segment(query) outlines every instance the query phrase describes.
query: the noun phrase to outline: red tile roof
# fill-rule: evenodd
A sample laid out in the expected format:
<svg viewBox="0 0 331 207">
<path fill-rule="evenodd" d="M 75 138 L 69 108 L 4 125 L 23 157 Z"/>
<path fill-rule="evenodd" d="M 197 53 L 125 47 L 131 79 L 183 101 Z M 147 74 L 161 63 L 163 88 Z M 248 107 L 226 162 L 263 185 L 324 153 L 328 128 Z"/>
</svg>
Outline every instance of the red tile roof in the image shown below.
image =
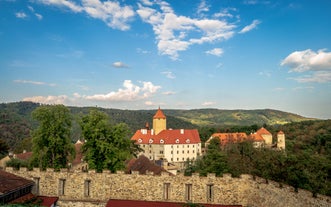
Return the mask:
<svg viewBox="0 0 331 207">
<path fill-rule="evenodd" d="M 255 142 L 261 142 L 265 141 L 263 137 L 262 138 L 261 134 L 255 133 L 251 134 L 248 136 L 248 140 L 249 139 Z"/>
<path fill-rule="evenodd" d="M 22 153 L 14 155 L 14 158 L 22 160 L 27 160 L 31 158 L 32 156 L 32 152 L 24 152 L 26 153 Z"/>
<path fill-rule="evenodd" d="M 8 192 L 14 191 L 18 189 L 30 186 L 34 184 L 34 182 L 7 172 L 0 170 L 0 195 L 3 194 L 10 193 Z"/>
<path fill-rule="evenodd" d="M 158 110 L 154 116 L 153 119 L 165 119 L 166 117 L 160 108 L 158 108 Z"/>
<path fill-rule="evenodd" d="M 130 160 L 127 165 L 127 172 L 138 171 L 139 171 L 139 174 L 146 174 L 147 171 L 155 173 L 153 174 L 155 175 L 160 175 L 162 171 L 163 172 L 167 172 L 161 167 L 156 165 L 145 156 L 143 155 L 142 155 L 138 157 L 140 158 Z"/>
<path fill-rule="evenodd" d="M 271 134 L 268 130 L 263 127 L 261 128 L 255 133 L 263 135 L 262 134 L 264 135 L 267 134 L 267 135 L 271 135 Z"/>
<path fill-rule="evenodd" d="M 81 149 L 84 143 L 79 141 L 77 141 L 74 146 L 75 147 L 75 151 L 76 153 L 75 158 L 72 162 L 72 165 L 76 165 L 82 163 L 83 153 L 82 154 L 82 149 Z"/>
<path fill-rule="evenodd" d="M 280 135 L 285 133 L 282 131 L 280 131 L 276 134 L 280 134 Z"/>
<path fill-rule="evenodd" d="M 131 140 L 137 141 L 136 142 L 136 144 L 194 144 L 201 143 L 200 137 L 197 129 L 176 129 L 162 130 L 159 134 L 155 135 L 155 133 L 153 130 L 141 129 L 142 130 L 137 130 L 135 134 L 132 136 Z"/>
<path fill-rule="evenodd" d="M 107 202 L 106 207 L 182 207 L 184 203 L 167 202 L 157 201 L 151 201 L 125 200 L 120 200 L 112 199 Z M 242 207 L 242 205 L 230 205 L 212 204 L 202 204 L 203 206 L 208 207 Z"/>
<path fill-rule="evenodd" d="M 241 142 L 247 139 L 247 137 L 246 133 L 215 133 L 210 137 L 217 138 L 215 137 L 219 138 L 220 142 L 221 145 L 225 145 L 229 143 L 234 143 Z"/>
<path fill-rule="evenodd" d="M 31 193 L 29 193 L 10 202 L 12 204 L 20 204 L 25 203 L 38 204 L 38 206 L 50 207 L 58 201 L 58 197 L 54 197 L 40 196 L 36 196 Z"/>
</svg>

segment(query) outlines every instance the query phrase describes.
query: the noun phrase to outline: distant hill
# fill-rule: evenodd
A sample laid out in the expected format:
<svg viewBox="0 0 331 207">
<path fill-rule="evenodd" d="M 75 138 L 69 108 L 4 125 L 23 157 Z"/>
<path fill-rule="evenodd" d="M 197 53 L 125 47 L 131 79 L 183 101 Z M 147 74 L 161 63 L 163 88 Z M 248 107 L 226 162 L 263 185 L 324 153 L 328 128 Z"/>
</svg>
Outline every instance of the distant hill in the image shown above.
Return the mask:
<svg viewBox="0 0 331 207">
<path fill-rule="evenodd" d="M 256 110 L 232 110 L 210 109 L 192 109 L 194 110 L 162 109 L 167 117 L 167 127 L 176 129 L 185 128 L 197 128 L 205 126 L 246 126 L 256 124 L 261 126 L 264 124 L 271 125 L 278 124 L 282 124 L 312 120 L 295 114 L 270 109 Z M 0 104 L 0 138 L 5 140 L 11 148 L 16 149 L 23 139 L 30 137 L 30 131 L 35 128 L 36 128 L 38 123 L 32 119 L 31 112 L 41 105 L 37 103 L 27 102 L 16 102 L 14 103 L 4 103 Z M 149 122 L 150 126 L 152 125 L 152 118 L 156 111 L 157 110 L 127 110 L 113 109 L 97 108 L 108 114 L 114 123 L 118 123 L 123 122 L 127 124 L 133 133 L 137 130 L 144 127 L 146 122 Z M 69 107 L 73 115 L 73 131 L 72 140 L 76 140 L 80 138 L 80 128 L 78 122 L 80 116 L 87 114 L 92 107 Z"/>
</svg>

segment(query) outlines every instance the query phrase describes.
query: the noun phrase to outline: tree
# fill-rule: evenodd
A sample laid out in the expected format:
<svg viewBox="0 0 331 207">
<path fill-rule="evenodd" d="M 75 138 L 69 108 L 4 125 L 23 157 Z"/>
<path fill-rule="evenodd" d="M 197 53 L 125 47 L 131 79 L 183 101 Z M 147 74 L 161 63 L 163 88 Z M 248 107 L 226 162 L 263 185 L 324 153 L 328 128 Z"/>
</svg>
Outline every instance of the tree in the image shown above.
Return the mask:
<svg viewBox="0 0 331 207">
<path fill-rule="evenodd" d="M 8 152 L 9 148 L 7 144 L 4 140 L 0 139 L 0 159 L 4 157 Z"/>
<path fill-rule="evenodd" d="M 209 173 L 215 173 L 216 176 L 219 176 L 223 174 L 228 172 L 228 167 L 225 154 L 220 148 L 220 143 L 219 139 L 212 139 L 208 147 L 206 154 L 200 159 L 199 158 L 196 162 L 196 166 L 192 169 L 194 169 L 202 175 L 206 175 Z"/>
<path fill-rule="evenodd" d="M 49 167 L 56 169 L 65 168 L 70 158 L 74 157 L 74 147 L 70 140 L 71 122 L 71 115 L 69 109 L 62 105 L 48 105 L 46 106 L 41 106 L 36 109 L 32 112 L 32 117 L 39 122 L 38 128 L 32 132 L 33 155 L 33 159 L 36 164 L 42 169 Z"/>
<path fill-rule="evenodd" d="M 132 143 L 128 136 L 130 132 L 126 124 L 122 123 L 114 125 L 111 125 L 108 115 L 93 108 L 88 115 L 83 116 L 80 123 L 82 130 L 82 134 L 86 142 L 83 146 L 83 152 L 85 156 L 85 160 L 89 163 L 89 168 L 94 169 L 98 172 L 100 172 L 104 169 L 108 169 L 114 172 L 125 168 L 124 161 L 128 159 L 134 155 L 135 151 Z"/>
</svg>

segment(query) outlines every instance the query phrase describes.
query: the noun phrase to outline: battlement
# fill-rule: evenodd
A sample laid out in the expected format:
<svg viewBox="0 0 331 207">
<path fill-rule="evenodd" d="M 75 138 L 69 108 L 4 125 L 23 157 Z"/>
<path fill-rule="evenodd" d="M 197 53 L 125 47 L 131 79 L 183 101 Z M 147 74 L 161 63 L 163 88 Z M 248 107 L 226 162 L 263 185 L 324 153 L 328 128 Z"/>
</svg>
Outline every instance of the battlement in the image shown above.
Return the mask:
<svg viewBox="0 0 331 207">
<path fill-rule="evenodd" d="M 218 177 L 213 174 L 209 174 L 205 177 L 194 174 L 191 176 L 184 176 L 184 174 L 179 174 L 175 176 L 167 173 L 161 173 L 161 175 L 154 175 L 151 171 L 145 175 L 141 175 L 135 171 L 130 174 L 126 174 L 122 171 L 112 173 L 108 170 L 98 173 L 92 169 L 87 172 L 63 170 L 57 171 L 50 169 L 43 171 L 36 168 L 30 171 L 26 168 L 21 168 L 19 171 L 7 166 L 6 171 L 36 182 L 34 190 L 37 194 L 49 196 L 59 196 L 60 201 L 68 201 L 72 202 L 76 201 L 85 202 L 100 201 L 105 204 L 109 198 L 119 199 L 161 201 L 182 202 L 209 203 L 229 205 L 258 206 L 317 206 L 326 207 L 331 205 L 331 198 L 326 196 L 320 196 L 313 198 L 311 192 L 304 190 L 294 191 L 293 187 L 286 185 L 281 186 L 279 183 L 270 181 L 267 184 L 265 179 L 248 175 L 242 175 L 237 178 L 228 174 Z M 60 206 L 66 206 L 64 202 Z"/>
</svg>

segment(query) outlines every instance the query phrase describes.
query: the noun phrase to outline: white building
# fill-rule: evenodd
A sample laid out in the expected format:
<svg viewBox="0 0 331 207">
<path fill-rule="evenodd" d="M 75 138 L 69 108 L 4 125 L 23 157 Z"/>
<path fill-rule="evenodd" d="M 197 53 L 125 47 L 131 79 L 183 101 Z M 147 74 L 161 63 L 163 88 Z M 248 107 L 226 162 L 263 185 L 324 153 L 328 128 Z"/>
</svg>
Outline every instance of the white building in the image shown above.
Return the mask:
<svg viewBox="0 0 331 207">
<path fill-rule="evenodd" d="M 137 144 L 145 151 L 140 154 L 143 154 L 151 160 L 164 160 L 177 165 L 177 166 L 181 166 L 181 164 L 188 160 L 195 160 L 201 153 L 201 142 L 198 131 L 197 129 L 166 129 L 166 117 L 163 113 L 160 108 L 159 108 L 153 118 L 153 128 L 149 129 L 148 125 L 143 129 L 137 130 L 131 139 Z"/>
</svg>

